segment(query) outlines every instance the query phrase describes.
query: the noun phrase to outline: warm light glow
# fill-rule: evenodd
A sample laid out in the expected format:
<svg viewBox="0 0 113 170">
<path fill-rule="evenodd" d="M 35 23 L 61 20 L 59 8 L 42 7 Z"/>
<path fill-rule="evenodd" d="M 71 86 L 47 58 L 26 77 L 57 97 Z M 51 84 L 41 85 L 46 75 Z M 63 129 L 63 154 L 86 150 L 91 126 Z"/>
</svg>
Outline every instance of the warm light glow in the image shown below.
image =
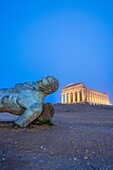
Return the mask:
<svg viewBox="0 0 113 170">
<path fill-rule="evenodd" d="M 109 101 L 109 97 L 107 93 L 104 93 L 93 90 L 85 87 L 84 84 L 85 83 L 76 83 L 78 84 L 73 83 L 66 86 L 66 87 L 62 89 L 62 104 L 70 104 L 75 103 L 73 104 L 80 103 L 84 103 L 82 104 L 89 103 L 90 105 L 94 104 L 92 105 L 111 105 Z"/>
</svg>

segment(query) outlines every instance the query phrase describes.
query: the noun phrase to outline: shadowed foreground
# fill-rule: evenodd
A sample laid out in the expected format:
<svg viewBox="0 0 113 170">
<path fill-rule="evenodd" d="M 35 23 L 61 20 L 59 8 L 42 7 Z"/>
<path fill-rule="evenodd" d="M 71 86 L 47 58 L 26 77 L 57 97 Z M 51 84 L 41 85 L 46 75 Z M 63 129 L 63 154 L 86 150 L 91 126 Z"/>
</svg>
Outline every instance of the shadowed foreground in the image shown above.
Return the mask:
<svg viewBox="0 0 113 170">
<path fill-rule="evenodd" d="M 54 106 L 56 111 L 55 115 L 53 119 L 54 126 L 42 125 L 40 126 L 32 125 L 24 129 L 12 129 L 12 122 L 0 123 L 0 169 L 3 170 L 51 170 L 113 170 L 113 106 L 101 106 L 79 105 L 64 105 L 58 104 Z M 15 117 L 11 115 L 1 113 L 0 118 L 1 121 L 8 120 L 6 121 L 11 121 L 15 119 Z"/>
</svg>

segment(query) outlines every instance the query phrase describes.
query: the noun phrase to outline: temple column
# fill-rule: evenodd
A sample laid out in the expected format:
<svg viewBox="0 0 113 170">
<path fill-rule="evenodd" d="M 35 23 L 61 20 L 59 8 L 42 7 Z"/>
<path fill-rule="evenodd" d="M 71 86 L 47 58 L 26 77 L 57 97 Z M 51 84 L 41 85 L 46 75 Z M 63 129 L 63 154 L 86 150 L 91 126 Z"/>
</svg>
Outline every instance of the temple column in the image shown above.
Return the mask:
<svg viewBox="0 0 113 170">
<path fill-rule="evenodd" d="M 107 97 L 105 95 L 105 104 L 107 104 Z"/>
<path fill-rule="evenodd" d="M 107 104 L 106 95 L 105 97 L 105 106 Z"/>
<path fill-rule="evenodd" d="M 97 104 L 99 104 L 99 94 L 97 92 Z"/>
<path fill-rule="evenodd" d="M 98 104 L 100 104 L 100 93 L 98 96 Z"/>
<path fill-rule="evenodd" d="M 101 95 L 101 104 L 103 104 L 103 95 Z"/>
<path fill-rule="evenodd" d="M 102 95 L 102 104 L 104 104 L 104 95 Z"/>
<path fill-rule="evenodd" d="M 91 89 L 89 92 L 90 100 L 90 104 L 91 102 Z"/>
<path fill-rule="evenodd" d="M 62 97 L 62 102 L 64 105 L 65 101 L 65 94 L 63 92 Z"/>
<path fill-rule="evenodd" d="M 100 104 L 102 104 L 102 96 L 100 94 Z"/>
<path fill-rule="evenodd" d="M 94 104 L 96 104 L 95 95 L 95 91 L 93 97 L 94 95 Z"/>
<path fill-rule="evenodd" d="M 92 103 L 92 91 L 90 89 L 90 103 Z"/>
<path fill-rule="evenodd" d="M 95 100 L 95 105 L 96 103 L 96 93 L 94 94 Z"/>
<path fill-rule="evenodd" d="M 66 94 L 64 94 L 64 103 L 66 103 Z"/>
<path fill-rule="evenodd" d="M 90 102 L 90 91 L 88 89 L 88 102 Z"/>
<path fill-rule="evenodd" d="M 93 103 L 95 103 L 94 98 L 94 92 L 92 93 L 93 97 Z"/>
<path fill-rule="evenodd" d="M 89 100 L 91 104 L 91 91 L 89 91 Z"/>
<path fill-rule="evenodd" d="M 105 104 L 107 104 L 107 99 L 105 95 Z"/>
<path fill-rule="evenodd" d="M 109 105 L 110 104 L 109 99 L 108 95 L 107 97 L 106 95 L 107 99 L 107 104 Z"/>
<path fill-rule="evenodd" d="M 106 105 L 106 101 L 105 96 L 104 94 L 104 99 L 103 104 Z"/>
<path fill-rule="evenodd" d="M 96 94 L 96 104 L 98 104 L 98 100 L 97 93 Z"/>
<path fill-rule="evenodd" d="M 81 102 L 80 101 L 80 93 L 81 92 L 77 91 L 77 103 Z"/>
<path fill-rule="evenodd" d="M 64 94 L 66 95 L 65 98 L 65 100 L 66 98 L 65 103 L 68 103 L 68 93 Z"/>
<path fill-rule="evenodd" d="M 101 104 L 101 95 L 99 95 L 99 104 Z"/>
<path fill-rule="evenodd" d="M 82 100 L 84 103 L 85 99 L 85 92 L 83 88 L 82 90 Z"/>
<path fill-rule="evenodd" d="M 98 93 L 96 95 L 97 101 L 96 101 L 98 105 L 99 103 L 99 97 Z"/>
<path fill-rule="evenodd" d="M 106 104 L 109 104 L 109 100 L 107 95 L 106 98 Z"/>
<path fill-rule="evenodd" d="M 87 101 L 90 102 L 89 95 L 89 89 L 87 92 Z"/>
<path fill-rule="evenodd" d="M 106 97 L 104 95 L 104 105 L 106 105 Z"/>
<path fill-rule="evenodd" d="M 95 92 L 95 102 L 97 105 L 97 97 Z"/>
<path fill-rule="evenodd" d="M 101 95 L 101 101 L 103 105 L 103 95 Z"/>
<path fill-rule="evenodd" d="M 67 103 L 67 93 L 65 93 L 65 103 Z"/>
<path fill-rule="evenodd" d="M 84 88 L 84 100 L 86 103 L 87 99 L 86 88 L 85 90 Z"/>
<path fill-rule="evenodd" d="M 87 88 L 86 95 L 86 101 L 88 102 L 89 101 L 88 96 L 88 90 Z"/>
<path fill-rule="evenodd" d="M 105 94 L 104 97 L 103 104 L 106 105 L 106 103 Z"/>
<path fill-rule="evenodd" d="M 106 96 L 105 100 L 106 106 L 107 104 L 107 98 Z"/>
<path fill-rule="evenodd" d="M 70 91 L 68 94 L 68 104 L 70 104 Z"/>
<path fill-rule="evenodd" d="M 73 93 L 73 103 L 75 103 L 75 90 Z"/>
<path fill-rule="evenodd" d="M 100 104 L 102 104 L 102 95 L 100 95 Z"/>
<path fill-rule="evenodd" d="M 100 103 L 100 94 L 97 94 L 97 98 L 98 96 L 97 101 L 98 106 Z"/>
<path fill-rule="evenodd" d="M 93 101 L 95 105 L 95 93 L 93 91 Z"/>
<path fill-rule="evenodd" d="M 92 97 L 91 96 L 92 99 L 92 104 L 93 102 L 93 90 L 91 95 Z"/>
<path fill-rule="evenodd" d="M 71 91 L 70 95 L 70 99 L 71 101 L 69 102 L 73 103 L 73 93 Z"/>
<path fill-rule="evenodd" d="M 97 94 L 95 92 L 95 102 L 97 105 Z"/>
<path fill-rule="evenodd" d="M 77 91 L 75 91 L 75 104 L 77 101 Z"/>
<path fill-rule="evenodd" d="M 87 89 L 85 89 L 85 100 L 87 103 Z"/>
<path fill-rule="evenodd" d="M 95 100 L 94 93 L 93 91 L 93 102 L 95 105 Z"/>
<path fill-rule="evenodd" d="M 106 106 L 106 97 L 105 95 L 104 103 Z"/>
<path fill-rule="evenodd" d="M 91 103 L 93 103 L 93 92 L 91 90 Z"/>
<path fill-rule="evenodd" d="M 69 102 L 67 103 L 71 103 L 71 93 L 69 93 L 69 101 L 68 99 Z"/>
<path fill-rule="evenodd" d="M 63 93 L 62 95 L 62 99 L 61 103 L 63 104 L 64 102 L 63 97 Z"/>
</svg>

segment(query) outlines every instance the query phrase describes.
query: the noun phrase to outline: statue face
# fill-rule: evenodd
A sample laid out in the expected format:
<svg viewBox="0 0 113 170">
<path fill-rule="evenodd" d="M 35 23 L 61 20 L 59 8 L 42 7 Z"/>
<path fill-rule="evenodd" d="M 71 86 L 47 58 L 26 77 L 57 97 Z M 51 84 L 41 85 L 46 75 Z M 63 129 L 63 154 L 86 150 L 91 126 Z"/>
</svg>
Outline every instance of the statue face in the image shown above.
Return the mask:
<svg viewBox="0 0 113 170">
<path fill-rule="evenodd" d="M 42 80 L 37 81 L 37 85 L 40 87 L 43 87 L 49 85 L 48 79 L 46 78 L 42 78 Z"/>
<path fill-rule="evenodd" d="M 39 80 L 37 83 L 37 87 L 38 85 L 39 90 L 47 94 L 50 94 L 54 92 L 58 89 L 59 85 L 58 80 L 55 78 L 51 76 L 47 76 L 47 77 L 41 79 L 43 80 Z"/>
</svg>

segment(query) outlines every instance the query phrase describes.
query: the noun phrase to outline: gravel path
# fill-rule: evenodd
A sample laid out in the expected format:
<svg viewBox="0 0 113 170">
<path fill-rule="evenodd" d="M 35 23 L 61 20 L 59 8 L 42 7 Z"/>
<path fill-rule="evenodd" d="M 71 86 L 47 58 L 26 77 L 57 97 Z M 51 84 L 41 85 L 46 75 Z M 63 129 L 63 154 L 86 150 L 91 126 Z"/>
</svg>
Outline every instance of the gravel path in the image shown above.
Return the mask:
<svg viewBox="0 0 113 170">
<path fill-rule="evenodd" d="M 13 121 L 16 117 L 12 115 L 1 113 L 0 117 L 0 121 L 9 121 L 5 123 L 0 123 L 0 169 L 3 170 L 66 170 L 113 170 L 113 106 L 100 106 L 78 105 L 64 105 L 58 104 L 54 106 L 56 111 L 55 115 L 53 119 L 54 126 L 42 125 L 40 126 L 32 125 L 29 127 L 22 129 L 18 129 L 16 130 L 12 128 L 12 124 L 10 121 Z"/>
</svg>

